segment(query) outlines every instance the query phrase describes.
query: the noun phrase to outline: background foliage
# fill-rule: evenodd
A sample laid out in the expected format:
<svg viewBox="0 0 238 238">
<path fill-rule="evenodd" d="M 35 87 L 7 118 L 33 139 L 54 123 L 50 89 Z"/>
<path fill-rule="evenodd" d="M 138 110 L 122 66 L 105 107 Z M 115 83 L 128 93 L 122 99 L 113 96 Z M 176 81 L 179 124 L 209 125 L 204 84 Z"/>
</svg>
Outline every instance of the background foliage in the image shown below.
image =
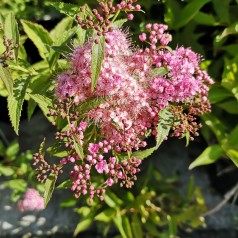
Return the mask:
<svg viewBox="0 0 238 238">
<path fill-rule="evenodd" d="M 159 22 L 168 24 L 174 39 L 172 47 L 183 45 L 189 47 L 204 56 L 202 67 L 207 70 L 216 82 L 211 89 L 209 97 L 212 103 L 212 113 L 202 116 L 203 125 L 202 134 L 208 145 L 200 156 L 190 164 L 190 169 L 202 165 L 213 163 L 221 159 L 238 166 L 238 126 L 237 122 L 238 106 L 238 37 L 238 0 L 168 0 L 164 1 L 148 0 L 140 2 L 147 14 L 138 13 L 133 22 L 128 24 L 135 35 L 135 40 L 148 22 Z M 68 64 L 66 56 L 70 51 L 69 45 L 73 42 L 83 43 L 86 37 L 76 24 L 73 17 L 83 1 L 71 1 L 73 5 L 54 3 L 50 1 L 37 1 L 17 0 L 13 1 L 1 1 L 0 6 L 1 10 L 0 21 L 5 27 L 0 33 L 0 54 L 2 55 L 5 50 L 2 40 L 3 33 L 20 45 L 14 52 L 15 60 L 9 62 L 9 68 L 3 68 L 0 64 L 0 97 L 7 97 L 10 119 L 16 133 L 18 133 L 22 106 L 24 101 L 28 102 L 26 109 L 28 120 L 32 117 L 36 108 L 40 108 L 45 115 L 49 112 L 47 105 L 51 105 L 51 96 L 55 74 L 66 68 Z M 194 228 L 205 223 L 202 216 L 205 211 L 205 207 L 200 190 L 193 183 L 192 178 L 188 185 L 187 195 L 183 196 L 176 190 L 176 178 L 166 178 L 153 168 L 152 161 L 143 168 L 143 177 L 131 191 L 125 190 L 120 190 L 120 199 L 117 195 L 118 191 L 112 189 L 105 199 L 105 204 L 94 202 L 91 206 L 86 202 L 79 202 L 75 211 L 80 214 L 80 221 L 75 231 L 75 235 L 87 229 L 95 222 L 98 233 L 115 235 L 115 237 L 175 237 L 179 234 L 178 229 L 189 226 Z M 32 151 L 20 153 L 17 141 L 7 144 L 2 135 L 2 141 L 0 145 L 0 175 L 8 179 L 5 185 L 13 189 L 13 199 L 17 200 L 25 190 L 29 180 L 34 187 L 33 170 L 30 165 L 32 158 Z M 66 207 L 76 204 L 75 200 L 70 199 L 62 205 Z M 35 56 L 31 55 L 28 48 L 29 44 L 36 49 Z M 95 4 L 95 1 L 87 1 L 87 4 Z M 14 16 L 15 15 L 18 23 L 17 25 Z M 19 27 L 20 37 L 17 33 Z"/>
</svg>

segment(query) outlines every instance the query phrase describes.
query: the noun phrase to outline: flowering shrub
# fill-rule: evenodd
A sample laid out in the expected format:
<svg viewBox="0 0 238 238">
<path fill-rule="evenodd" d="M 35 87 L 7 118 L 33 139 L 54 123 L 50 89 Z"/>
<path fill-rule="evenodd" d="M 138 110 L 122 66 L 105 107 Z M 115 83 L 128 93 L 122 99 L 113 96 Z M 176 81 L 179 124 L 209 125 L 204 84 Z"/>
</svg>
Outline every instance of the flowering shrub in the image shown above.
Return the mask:
<svg viewBox="0 0 238 238">
<path fill-rule="evenodd" d="M 200 66 L 203 59 L 189 48 L 178 46 L 172 49 L 170 45 L 176 45 L 178 39 L 172 40 L 166 25 L 154 23 L 145 24 L 144 32 L 137 35 L 142 47 L 134 44 L 130 30 L 122 25 L 128 21 L 136 20 L 132 12 L 147 9 L 148 1 L 144 1 L 142 7 L 134 1 L 127 0 L 114 5 L 108 1 L 103 1 L 92 12 L 86 3 L 82 8 L 75 5 L 53 2 L 51 5 L 68 16 L 49 32 L 40 25 L 26 20 L 21 20 L 21 25 L 26 35 L 22 36 L 18 34 L 18 26 L 12 14 L 8 14 L 5 18 L 0 17 L 0 86 L 0 94 L 7 98 L 9 114 L 14 130 L 18 134 L 22 105 L 25 100 L 28 106 L 27 112 L 29 120 L 38 105 L 51 123 L 57 127 L 54 144 L 46 150 L 45 139 L 42 143 L 39 152 L 34 155 L 34 163 L 38 181 L 45 183 L 44 206 L 46 206 L 54 189 L 57 177 L 62 173 L 69 178 L 56 187 L 72 189 L 75 199 L 83 195 L 90 199 L 78 199 L 77 202 L 88 204 L 77 210 L 83 218 L 77 232 L 94 220 L 107 223 L 113 220 L 123 237 L 131 237 L 125 227 L 128 222 L 142 226 L 146 220 L 146 229 L 152 234 L 150 227 L 163 218 L 172 228 L 174 224 L 188 223 L 187 216 L 196 223 L 191 226 L 195 227 L 202 222 L 201 216 L 204 206 L 199 190 L 190 189 L 191 198 L 185 201 L 176 195 L 167 191 L 163 192 L 163 181 L 161 187 L 151 188 L 151 184 L 161 182 L 157 170 L 150 174 L 139 173 L 142 161 L 159 148 L 160 144 L 170 136 L 187 139 L 187 143 L 196 137 L 201 126 L 196 117 L 210 111 L 210 104 L 207 95 L 212 80 Z M 36 63 L 29 63 L 25 50 L 24 43 L 26 36 L 37 46 L 41 60 Z M 27 196 L 18 203 L 23 210 L 42 208 L 42 199 L 35 193 L 40 202 L 39 206 L 31 205 L 31 199 Z M 0 172 L 7 176 L 14 174 L 14 178 L 18 178 L 17 168 L 12 169 L 4 164 L 0 168 Z M 157 198 L 165 192 L 165 205 L 169 199 L 173 207 L 169 212 Z M 190 19 L 191 9 L 195 1 L 191 1 L 183 15 Z M 119 187 L 131 188 L 134 184 L 141 194 L 132 195 L 131 191 Z M 180 27 L 187 22 L 181 17 L 174 24 Z M 11 183 L 11 188 L 16 189 L 25 177 L 16 183 Z M 112 192 L 116 187 L 120 192 L 120 199 Z M 202 1 L 195 6 L 200 9 L 207 1 Z M 181 215 L 174 220 L 169 216 L 173 213 Z M 48 158 L 48 154 L 61 159 L 56 162 L 54 158 Z M 17 195 L 19 200 L 19 193 L 26 189 L 26 182 Z M 137 177 L 146 182 L 142 184 L 136 181 Z M 188 206 L 187 213 L 181 204 Z M 124 14 L 127 18 L 118 20 Z M 152 181 L 147 186 L 149 176 Z M 31 169 L 27 168 L 28 173 L 32 174 Z M 174 1 L 168 1 L 168 6 Z M 123 222 L 123 229 L 119 227 Z M 128 217 L 124 216 L 126 210 Z M 152 143 L 147 142 L 152 139 Z"/>
<path fill-rule="evenodd" d="M 148 43 L 148 47 L 140 48 L 132 44 L 128 32 L 114 24 L 115 18 L 120 11 L 128 12 L 141 10 L 139 5 L 133 6 L 133 1 L 123 1 L 114 7 L 111 2 L 99 2 L 101 15 L 97 9 L 93 9 L 91 14 L 82 15 L 86 9 L 80 8 L 81 13 L 77 17 L 78 24 L 85 30 L 94 29 L 93 35 L 82 45 L 75 45 L 73 51 L 68 58 L 70 66 L 56 77 L 55 96 L 53 105 L 49 112 L 48 116 L 53 118 L 52 124 L 56 125 L 59 120 L 63 122 L 64 126 L 55 136 L 57 142 L 54 149 L 66 150 L 65 155 L 58 164 L 51 165 L 45 160 L 43 147 L 34 157 L 38 180 L 46 183 L 50 181 L 54 183 L 59 173 L 64 173 L 66 167 L 71 166 L 69 175 L 70 179 L 67 184 L 74 193 L 75 198 L 85 195 L 89 196 L 91 203 L 96 195 L 102 201 L 107 188 L 117 183 L 128 188 L 132 187 L 139 171 L 139 166 L 144 158 L 151 154 L 166 139 L 171 128 L 170 135 L 180 138 L 186 137 L 188 141 L 197 136 L 201 125 L 196 122 L 196 116 L 210 111 L 210 104 L 207 98 L 208 90 L 208 85 L 214 83 L 207 73 L 199 68 L 201 57 L 189 48 L 177 47 L 174 51 L 167 45 L 173 38 L 167 31 L 167 25 L 154 23 L 145 25 L 147 31 L 139 36 L 140 41 Z M 146 139 L 150 136 L 155 136 L 156 146 L 150 149 L 144 149 L 147 145 Z M 133 16 L 131 12 L 127 15 L 129 20 L 133 20 Z"/>
</svg>

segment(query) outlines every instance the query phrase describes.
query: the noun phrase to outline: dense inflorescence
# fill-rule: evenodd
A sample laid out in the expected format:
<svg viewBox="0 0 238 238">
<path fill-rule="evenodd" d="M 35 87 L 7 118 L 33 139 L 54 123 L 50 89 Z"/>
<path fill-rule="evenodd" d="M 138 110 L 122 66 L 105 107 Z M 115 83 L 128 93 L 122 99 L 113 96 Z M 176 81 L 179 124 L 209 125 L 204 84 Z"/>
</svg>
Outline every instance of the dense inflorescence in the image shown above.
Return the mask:
<svg viewBox="0 0 238 238">
<path fill-rule="evenodd" d="M 128 188 L 132 186 L 137 178 L 141 162 L 140 158 L 136 158 L 132 153 L 147 146 L 146 138 L 152 135 L 157 137 L 160 132 L 157 127 L 161 119 L 158 113 L 165 109 L 169 110 L 173 118 L 171 126 L 171 135 L 179 138 L 188 137 L 192 140 L 198 135 L 198 131 L 201 125 L 196 122 L 196 116 L 210 111 L 210 104 L 207 98 L 209 87 L 207 86 L 213 82 L 206 72 L 201 70 L 199 66 L 201 57 L 189 48 L 178 47 L 174 50 L 167 46 L 172 39 L 171 35 L 167 32 L 167 26 L 162 24 L 146 24 L 146 32 L 139 36 L 140 41 L 148 43 L 148 47 L 144 48 L 133 47 L 127 31 L 110 26 L 109 15 L 123 8 L 126 13 L 130 10 L 140 10 L 139 5 L 133 6 L 134 1 L 123 1 L 114 8 L 110 2 L 100 4 L 102 14 L 93 9 L 94 17 L 88 16 L 84 19 L 78 16 L 78 23 L 84 29 L 94 29 L 98 32 L 83 45 L 75 47 L 70 57 L 71 67 L 66 71 L 57 76 L 56 93 L 56 101 L 48 116 L 54 117 L 56 121 L 60 118 L 65 121 L 66 125 L 61 132 L 56 132 L 56 142 L 67 151 L 67 156 L 61 159 L 59 166 L 47 164 L 40 153 L 35 156 L 35 164 L 40 163 L 38 170 L 38 179 L 44 182 L 49 173 L 57 174 L 64 171 L 66 165 L 70 167 L 71 188 L 76 198 L 87 194 L 92 202 L 95 195 L 102 200 L 107 187 L 117 183 Z M 99 77 L 94 90 L 92 90 L 91 70 L 92 48 L 98 38 L 103 35 L 105 39 L 105 46 L 104 57 Z M 129 12 L 128 18 L 134 18 Z"/>
<path fill-rule="evenodd" d="M 40 195 L 38 191 L 32 188 L 26 191 L 23 199 L 18 201 L 18 205 L 19 209 L 21 212 L 30 211 L 36 211 L 43 210 L 44 208 L 44 198 L 41 196 Z"/>
</svg>

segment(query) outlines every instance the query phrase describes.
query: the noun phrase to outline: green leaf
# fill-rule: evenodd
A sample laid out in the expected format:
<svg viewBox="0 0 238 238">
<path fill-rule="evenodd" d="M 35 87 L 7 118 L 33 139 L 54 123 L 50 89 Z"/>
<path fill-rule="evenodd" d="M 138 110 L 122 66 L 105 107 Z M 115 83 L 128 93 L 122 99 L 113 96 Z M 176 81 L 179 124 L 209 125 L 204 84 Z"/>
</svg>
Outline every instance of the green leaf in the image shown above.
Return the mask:
<svg viewBox="0 0 238 238">
<path fill-rule="evenodd" d="M 80 7 L 77 5 L 72 4 L 68 3 L 60 2 L 53 2 L 49 4 L 51 5 L 55 8 L 61 13 L 71 17 L 76 17 L 74 16 L 80 12 Z"/>
<path fill-rule="evenodd" d="M 217 24 L 215 19 L 213 15 L 205 13 L 198 11 L 194 18 L 194 19 L 196 22 L 197 23 L 203 25 L 213 26 Z"/>
<path fill-rule="evenodd" d="M 132 217 L 131 228 L 132 226 L 133 237 L 139 238 L 143 238 L 142 224 L 141 221 L 140 221 L 138 216 L 137 213 L 133 213 Z"/>
<path fill-rule="evenodd" d="M 21 79 L 17 79 L 14 81 L 13 90 L 13 94 L 8 96 L 8 108 L 10 119 L 11 122 L 15 132 L 18 136 L 19 127 L 21 112 L 25 96 L 27 87 L 29 83 L 29 78 L 19 78 Z"/>
<path fill-rule="evenodd" d="M 65 32 L 71 29 L 73 23 L 73 19 L 70 17 L 65 17 L 51 30 L 50 35 L 53 40 L 54 44 L 60 44 L 65 40 L 62 40 L 64 37 Z"/>
<path fill-rule="evenodd" d="M 230 60 L 225 58 L 225 62 L 224 69 L 222 76 L 222 80 L 221 85 L 232 93 L 236 98 L 238 101 L 238 57 L 237 55 L 234 59 Z"/>
<path fill-rule="evenodd" d="M 3 68 L 1 64 L 0 65 L 0 78 L 3 82 L 7 90 L 8 94 L 9 95 L 13 95 L 13 80 L 10 72 L 7 68 Z"/>
<path fill-rule="evenodd" d="M 51 174 L 48 178 L 45 183 L 44 190 L 45 188 L 44 197 L 44 207 L 46 207 L 52 196 L 53 190 L 54 192 L 55 185 L 56 179 L 57 181 L 57 176 L 53 174 Z"/>
<path fill-rule="evenodd" d="M 92 50 L 91 69 L 91 91 L 93 92 L 100 74 L 101 70 L 101 67 L 103 62 L 104 56 L 105 39 L 102 35 L 102 37 L 99 37 L 99 44 L 93 43 Z"/>
<path fill-rule="evenodd" d="M 175 22 L 175 28 L 177 29 L 184 26 L 194 18 L 195 16 L 199 11 L 206 3 L 210 2 L 210 0 L 192 0 L 181 10 L 179 19 Z"/>
<path fill-rule="evenodd" d="M 6 156 L 12 159 L 15 159 L 17 154 L 18 154 L 19 150 L 19 144 L 17 140 L 16 140 L 12 142 L 11 143 L 7 148 L 5 152 Z"/>
<path fill-rule="evenodd" d="M 56 143 L 51 147 L 47 148 L 47 152 L 51 154 L 53 156 L 61 158 L 65 157 L 69 154 L 68 153 L 63 146 L 58 143 Z"/>
<path fill-rule="evenodd" d="M 226 28 L 224 30 L 220 36 L 219 36 L 217 40 L 220 41 L 224 38 L 228 36 L 229 35 L 234 34 L 238 34 L 238 22 L 234 22 L 233 24 Z"/>
<path fill-rule="evenodd" d="M 48 57 L 50 49 L 50 47 L 53 43 L 53 42 L 48 31 L 40 25 L 35 23 L 24 20 L 21 20 L 22 25 L 25 32 L 37 48 L 41 57 L 44 59 L 45 59 Z"/>
<path fill-rule="evenodd" d="M 197 157 L 196 160 L 191 163 L 189 167 L 190 170 L 198 166 L 205 165 L 213 163 L 219 159 L 224 153 L 224 152 L 221 146 L 217 144 L 207 147 L 202 153 L 202 154 Z"/>
<path fill-rule="evenodd" d="M 29 94 L 29 95 L 38 105 L 41 109 L 42 111 L 49 121 L 53 121 L 53 118 L 49 117 L 47 117 L 47 115 L 49 112 L 49 107 L 52 107 L 52 100 L 46 96 L 45 95 L 37 94 Z"/>
<path fill-rule="evenodd" d="M 73 237 L 76 237 L 80 232 L 84 231 L 89 228 L 93 221 L 93 218 L 91 217 L 83 219 L 81 219 L 81 220 L 77 225 L 74 232 Z"/>
<path fill-rule="evenodd" d="M 219 84 L 214 84 L 210 90 L 209 93 L 209 99 L 212 104 L 214 104 L 222 101 L 228 98 L 234 97 L 233 96 L 233 94 L 229 91 L 223 87 Z"/>
<path fill-rule="evenodd" d="M 122 219 L 122 225 L 127 238 L 133 238 L 132 231 L 131 227 L 130 222 L 127 216 L 123 216 Z"/>
<path fill-rule="evenodd" d="M 18 26 L 15 18 L 12 12 L 6 16 L 4 30 L 4 34 L 6 35 L 7 39 L 13 39 L 15 45 L 17 44 L 19 47 L 19 35 Z M 15 48 L 14 51 L 14 60 L 17 61 L 18 57 L 18 48 Z"/>
<path fill-rule="evenodd" d="M 15 171 L 12 167 L 8 166 L 3 166 L 1 163 L 0 166 L 0 175 L 9 176 L 13 176 L 11 175 L 15 174 Z"/>
<path fill-rule="evenodd" d="M 230 20 L 229 12 L 230 8 L 230 0 L 212 0 L 213 6 L 216 13 L 219 18 L 219 22 L 223 24 L 228 24 Z"/>
<path fill-rule="evenodd" d="M 124 23 L 128 21 L 128 19 L 121 19 L 117 20 L 110 25 L 115 29 L 118 29 L 122 27 Z"/>
<path fill-rule="evenodd" d="M 150 76 L 151 77 L 155 77 L 159 75 L 159 76 L 163 76 L 167 74 L 168 72 L 168 70 L 166 68 L 162 67 L 158 68 L 155 68 L 151 71 Z"/>
<path fill-rule="evenodd" d="M 57 191 L 59 189 L 69 189 L 72 185 L 72 181 L 69 179 L 66 180 L 60 184 L 56 187 Z"/>
<path fill-rule="evenodd" d="M 226 150 L 226 154 L 233 162 L 236 166 L 237 168 L 238 166 L 238 150 L 231 149 L 227 149 L 229 150 Z"/>
<path fill-rule="evenodd" d="M 112 220 L 116 213 L 116 210 L 111 208 L 108 208 L 104 210 L 100 213 L 96 215 L 94 219 L 97 221 L 101 221 L 102 222 L 108 223 Z"/>
<path fill-rule="evenodd" d="M 227 134 L 227 129 L 228 131 L 226 124 L 221 121 L 214 115 L 210 113 L 211 114 L 207 113 L 201 116 L 205 123 L 212 131 L 216 136 L 216 137 L 220 144 L 223 141 Z"/>
<path fill-rule="evenodd" d="M 80 158 L 81 159 L 83 160 L 84 158 L 84 154 L 82 146 L 79 140 L 76 135 L 73 135 L 74 141 L 74 148 L 76 152 Z"/>
<path fill-rule="evenodd" d="M 18 191 L 25 192 L 27 185 L 26 181 L 22 179 L 12 179 L 12 180 L 4 182 L 4 186 L 5 185 L 15 191 Z"/>
<path fill-rule="evenodd" d="M 161 144 L 168 135 L 171 127 L 173 123 L 173 116 L 171 112 L 170 113 L 169 108 L 165 108 L 159 112 L 159 122 L 156 129 L 157 130 L 156 143 L 156 149 L 158 149 Z"/>
<path fill-rule="evenodd" d="M 92 98 L 89 98 L 85 100 L 85 101 L 81 103 L 77 106 L 76 110 L 82 114 L 83 114 L 91 110 L 96 108 L 101 104 L 105 102 L 105 101 L 109 99 L 109 97 L 96 97 Z"/>
<path fill-rule="evenodd" d="M 120 233 L 122 237 L 123 238 L 128 238 L 126 233 L 125 232 L 122 222 L 123 222 L 121 214 L 118 212 L 116 216 L 114 216 L 113 221 Z"/>
<path fill-rule="evenodd" d="M 133 156 L 139 159 L 144 159 L 151 155 L 154 151 L 158 149 L 161 144 L 168 135 L 171 127 L 173 123 L 173 118 L 172 114 L 169 110 L 169 108 L 165 108 L 159 112 L 159 117 L 160 119 L 158 124 L 156 128 L 157 130 L 156 142 L 156 146 L 143 150 L 138 150 L 140 151 L 133 152 L 131 156 Z M 123 155 L 122 158 L 126 158 L 127 156 L 128 155 Z"/>
<path fill-rule="evenodd" d="M 231 114 L 238 114 L 238 101 L 235 99 L 231 99 L 229 100 L 228 100 L 224 102 L 216 104 L 217 106 L 221 108 L 227 112 Z"/>
</svg>

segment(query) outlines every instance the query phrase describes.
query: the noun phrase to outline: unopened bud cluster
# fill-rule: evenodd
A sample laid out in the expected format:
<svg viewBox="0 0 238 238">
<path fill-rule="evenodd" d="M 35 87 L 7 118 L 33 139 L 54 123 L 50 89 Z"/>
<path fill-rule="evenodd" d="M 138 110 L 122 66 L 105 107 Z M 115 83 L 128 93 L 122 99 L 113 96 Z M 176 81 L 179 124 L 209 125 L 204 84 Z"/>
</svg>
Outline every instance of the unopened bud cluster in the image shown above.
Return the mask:
<svg viewBox="0 0 238 238">
<path fill-rule="evenodd" d="M 89 29 L 93 29 L 97 32 L 97 36 L 101 36 L 101 35 L 105 36 L 107 32 L 111 32 L 114 28 L 110 24 L 115 21 L 114 15 L 115 16 L 116 16 L 121 12 L 125 12 L 127 15 L 127 19 L 129 20 L 133 20 L 134 16 L 131 12 L 136 11 L 140 11 L 141 7 L 139 4 L 134 4 L 138 1 L 136 0 L 125 0 L 115 5 L 114 6 L 112 1 L 99 2 L 99 6 L 98 9 L 93 9 L 92 11 L 92 15 L 88 14 L 89 15 L 85 15 L 86 9 L 84 6 L 80 8 L 80 14 L 77 15 L 77 21 L 80 26 L 85 30 Z M 95 42 L 96 43 L 100 42 L 99 41 L 96 37 Z"/>
<path fill-rule="evenodd" d="M 7 35 L 3 35 L 3 45 L 5 46 L 5 50 L 0 56 L 0 63 L 1 63 L 3 67 L 8 67 L 8 63 L 7 60 L 12 60 L 16 59 L 14 57 L 14 53 L 13 51 L 19 47 L 17 44 L 15 44 L 13 39 L 9 39 L 5 36 Z M 3 25 L 0 25 L 0 32 L 3 28 Z"/>
</svg>

